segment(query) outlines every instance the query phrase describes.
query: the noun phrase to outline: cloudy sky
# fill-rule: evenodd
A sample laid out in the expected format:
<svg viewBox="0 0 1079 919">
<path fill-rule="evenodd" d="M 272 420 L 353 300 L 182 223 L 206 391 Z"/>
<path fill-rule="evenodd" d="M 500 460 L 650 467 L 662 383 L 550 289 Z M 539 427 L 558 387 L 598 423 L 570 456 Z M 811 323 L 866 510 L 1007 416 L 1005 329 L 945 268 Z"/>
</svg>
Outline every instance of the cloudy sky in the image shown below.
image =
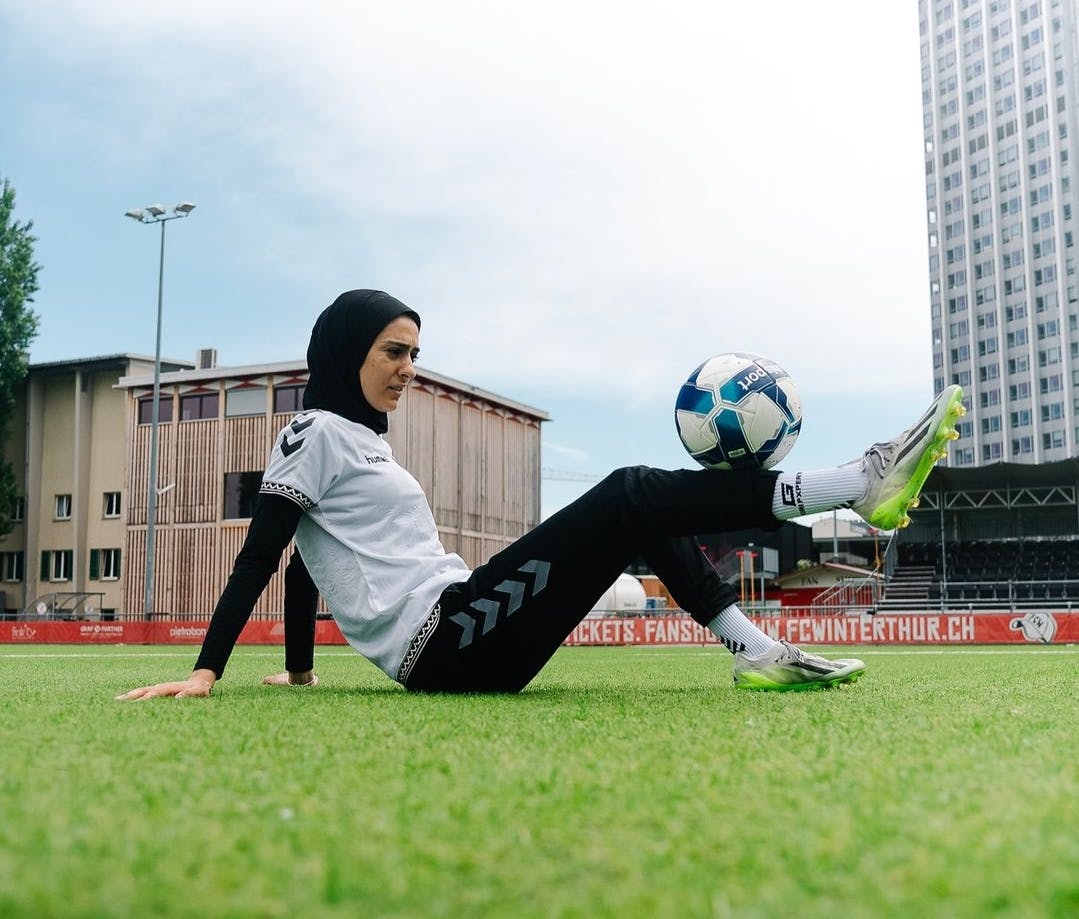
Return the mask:
<svg viewBox="0 0 1079 919">
<path fill-rule="evenodd" d="M 768 3 L 514 2 L 199 0 L 159 3 L 0 0 L 0 172 L 17 190 L 17 218 L 34 220 L 41 286 L 35 305 L 42 323 L 30 357 L 37 362 L 122 352 L 153 354 L 159 232 L 122 217 L 132 207 L 192 200 L 198 209 L 166 230 L 164 354 L 191 360 L 199 347 L 217 347 L 222 365 L 300 358 L 313 319 L 340 291 L 361 286 L 387 289 L 423 315 L 422 362 L 432 369 L 548 411 L 543 465 L 588 477 L 624 464 L 691 465 L 675 434 L 672 403 L 681 380 L 705 358 L 728 350 L 756 350 L 782 363 L 798 382 L 805 406 L 805 430 L 784 468 L 817 468 L 845 460 L 915 419 L 932 395 L 916 2 L 774 0 Z M 585 486 L 553 479 L 544 484 L 545 512 L 554 509 Z"/>
</svg>

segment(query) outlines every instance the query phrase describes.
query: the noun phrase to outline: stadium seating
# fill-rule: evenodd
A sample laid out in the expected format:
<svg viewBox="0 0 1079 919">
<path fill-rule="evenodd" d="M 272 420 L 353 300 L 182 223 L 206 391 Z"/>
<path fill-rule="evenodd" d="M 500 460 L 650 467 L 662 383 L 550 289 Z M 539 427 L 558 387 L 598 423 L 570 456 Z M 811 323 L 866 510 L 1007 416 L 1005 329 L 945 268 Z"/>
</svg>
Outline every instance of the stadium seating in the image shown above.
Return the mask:
<svg viewBox="0 0 1079 919">
<path fill-rule="evenodd" d="M 886 601 L 892 584 L 896 585 L 894 592 L 903 597 L 924 597 L 931 605 L 999 607 L 1003 604 L 1020 606 L 1068 605 L 1079 602 L 1079 538 L 1031 538 L 1024 539 L 975 540 L 948 544 L 942 553 L 940 543 L 910 542 L 899 544 L 896 568 L 885 592 Z"/>
</svg>

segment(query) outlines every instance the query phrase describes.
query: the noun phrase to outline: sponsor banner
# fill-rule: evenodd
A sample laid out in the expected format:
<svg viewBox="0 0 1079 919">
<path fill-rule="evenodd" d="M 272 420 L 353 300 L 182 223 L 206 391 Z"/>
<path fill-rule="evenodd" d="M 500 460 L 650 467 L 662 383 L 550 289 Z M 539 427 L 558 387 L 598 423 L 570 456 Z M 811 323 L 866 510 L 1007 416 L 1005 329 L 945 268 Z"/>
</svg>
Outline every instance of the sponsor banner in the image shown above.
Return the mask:
<svg viewBox="0 0 1079 919">
<path fill-rule="evenodd" d="M 1034 611 L 958 613 L 935 612 L 846 616 L 767 617 L 754 620 L 767 634 L 801 645 L 1006 644 L 1061 644 L 1079 641 L 1079 611 Z M 102 622 L 52 621 L 0 622 L 0 643 L 141 644 L 202 644 L 209 621 L 157 621 Z M 578 625 L 564 643 L 568 645 L 695 645 L 719 644 L 717 638 L 686 615 L 588 618 Z M 240 636 L 239 644 L 284 645 L 283 621 L 249 621 Z M 319 620 L 316 624 L 316 643 L 321 645 L 346 644 L 333 620 Z"/>
<path fill-rule="evenodd" d="M 771 617 L 754 619 L 760 628 L 774 638 L 787 640 L 800 645 L 826 644 L 830 645 L 977 644 L 1058 644 L 1079 641 L 1079 612 L 1064 611 L 944 613 L 938 612 L 841 616 Z M 576 628 L 566 641 L 567 645 L 693 645 L 718 644 L 718 638 L 687 616 L 625 618 L 613 617 L 587 619 Z"/>
<path fill-rule="evenodd" d="M 208 621 L 182 621 L 156 620 L 152 621 L 117 621 L 113 622 L 47 621 L 0 622 L 0 643 L 157 644 L 201 644 L 208 628 Z M 238 641 L 242 644 L 263 644 L 284 645 L 284 625 L 282 621 L 250 621 L 242 631 Z M 316 624 L 316 644 L 344 644 L 345 640 L 333 620 L 319 620 Z"/>
</svg>

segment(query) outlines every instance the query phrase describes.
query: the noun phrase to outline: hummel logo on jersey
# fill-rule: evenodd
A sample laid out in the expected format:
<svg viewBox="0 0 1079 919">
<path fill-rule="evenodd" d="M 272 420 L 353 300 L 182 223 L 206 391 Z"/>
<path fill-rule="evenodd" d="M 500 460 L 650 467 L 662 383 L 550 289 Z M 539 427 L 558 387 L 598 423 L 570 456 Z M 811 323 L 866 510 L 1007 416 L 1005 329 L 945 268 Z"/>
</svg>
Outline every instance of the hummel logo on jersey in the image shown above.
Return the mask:
<svg viewBox="0 0 1079 919">
<path fill-rule="evenodd" d="M 285 456 L 289 456 L 301 449 L 305 441 L 301 436 L 291 442 L 288 438 L 287 433 L 282 434 L 281 451 Z M 295 420 L 291 423 L 290 428 L 294 434 L 300 434 L 313 424 L 315 419 L 312 417 L 303 421 Z"/>
<path fill-rule="evenodd" d="M 365 459 L 368 464 L 387 463 L 391 461 L 387 458 L 382 456 L 374 455 L 365 455 Z"/>
</svg>

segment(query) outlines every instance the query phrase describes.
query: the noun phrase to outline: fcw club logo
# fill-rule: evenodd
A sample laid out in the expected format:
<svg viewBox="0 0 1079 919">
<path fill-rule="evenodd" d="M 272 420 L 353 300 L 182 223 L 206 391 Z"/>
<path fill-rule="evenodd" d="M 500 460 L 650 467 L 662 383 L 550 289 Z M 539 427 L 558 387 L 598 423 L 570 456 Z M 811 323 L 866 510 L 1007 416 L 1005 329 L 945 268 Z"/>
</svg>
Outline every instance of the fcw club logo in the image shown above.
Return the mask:
<svg viewBox="0 0 1079 919">
<path fill-rule="evenodd" d="M 1010 620 L 1010 629 L 1014 631 L 1022 631 L 1024 638 L 1029 642 L 1038 642 L 1046 644 L 1051 644 L 1057 630 L 1057 623 L 1052 614 L 1041 612 L 1031 612 L 1020 618 Z"/>
</svg>

